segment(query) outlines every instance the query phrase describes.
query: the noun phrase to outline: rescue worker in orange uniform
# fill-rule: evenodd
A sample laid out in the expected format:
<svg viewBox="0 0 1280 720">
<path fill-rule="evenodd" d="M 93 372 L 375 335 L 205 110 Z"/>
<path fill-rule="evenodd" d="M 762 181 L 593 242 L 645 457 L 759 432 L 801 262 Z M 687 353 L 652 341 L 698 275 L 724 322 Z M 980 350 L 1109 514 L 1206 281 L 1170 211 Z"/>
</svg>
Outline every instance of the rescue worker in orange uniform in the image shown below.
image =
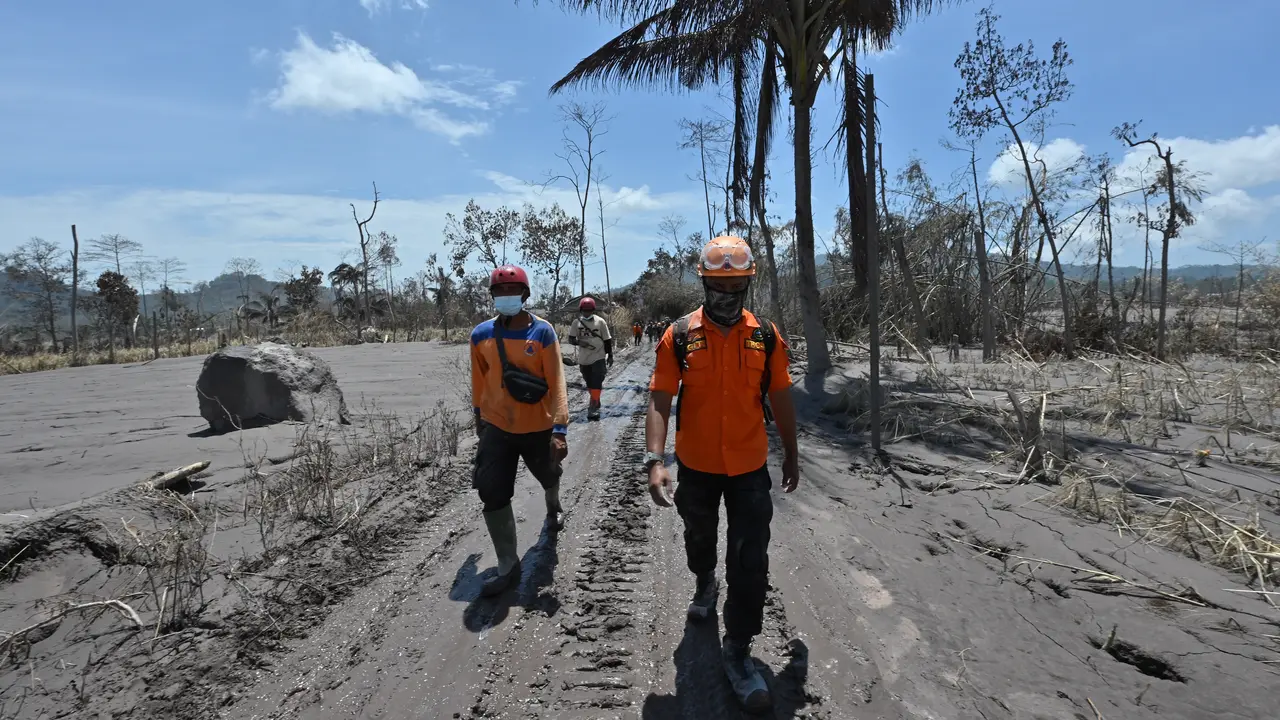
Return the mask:
<svg viewBox="0 0 1280 720">
<path fill-rule="evenodd" d="M 643 330 L 643 326 L 638 321 L 634 322 L 632 327 L 633 337 L 633 345 L 638 346 L 641 344 Z"/>
<path fill-rule="evenodd" d="M 645 468 L 652 498 L 659 507 L 675 505 L 683 521 L 687 562 L 697 581 L 687 616 L 697 623 L 715 612 L 719 588 L 716 577 L 719 507 L 723 497 L 728 527 L 722 661 L 737 699 L 749 711 L 760 712 L 773 705 L 769 689 L 750 656 L 751 640 L 761 632 L 768 581 L 768 546 L 772 514 L 771 479 L 767 464 L 769 449 L 766 421 L 771 408 L 784 452 L 781 479 L 783 492 L 793 492 L 798 484 L 796 423 L 785 342 L 774 325 L 743 309 L 755 268 L 750 247 L 741 238 L 721 236 L 704 245 L 697 270 L 704 288 L 704 305 L 667 328 L 656 348 L 656 367 L 650 383 L 650 401 L 647 415 Z M 672 500 L 671 481 L 664 454 L 673 398 L 678 396 L 675 449 L 679 483 Z"/>
<path fill-rule="evenodd" d="M 491 272 L 490 291 L 498 316 L 474 327 L 470 338 L 473 403 L 479 440 L 472 484 L 483 504 L 484 519 L 497 555 L 497 574 L 483 582 L 482 595 L 496 596 L 515 584 L 521 572 L 512 499 L 520 459 L 544 489 L 548 530 L 560 531 L 564 519 L 559 494 L 562 461 L 567 455 L 568 404 L 559 343 L 552 325 L 523 309 L 531 291 L 526 271 L 514 265 L 504 265 Z"/>
</svg>

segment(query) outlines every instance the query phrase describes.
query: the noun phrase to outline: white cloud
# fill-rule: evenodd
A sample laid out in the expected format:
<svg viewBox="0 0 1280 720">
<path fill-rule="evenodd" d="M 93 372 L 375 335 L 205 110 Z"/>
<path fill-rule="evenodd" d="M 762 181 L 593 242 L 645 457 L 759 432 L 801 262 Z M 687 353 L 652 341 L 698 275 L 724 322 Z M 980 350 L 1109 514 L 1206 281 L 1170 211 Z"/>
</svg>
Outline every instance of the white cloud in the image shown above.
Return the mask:
<svg viewBox="0 0 1280 720">
<path fill-rule="evenodd" d="M 141 242 L 150 254 L 179 257 L 191 265 L 190 279 L 206 279 L 216 275 L 231 256 L 255 257 L 268 270 L 301 262 L 327 270 L 354 252 L 355 233 L 349 202 L 366 214 L 371 198 L 277 193 L 230 193 L 196 190 L 149 190 L 121 191 L 94 189 L 50 195 L 0 197 L 0 217 L 5 217 L 12 238 L 37 236 L 60 241 L 66 234 L 66 218 L 75 217 L 82 238 L 116 231 Z M 440 242 L 448 213 L 460 215 L 471 197 L 483 207 L 559 204 L 572 215 L 577 215 L 577 198 L 568 187 L 542 187 L 499 172 L 485 172 L 490 187 L 480 192 L 407 200 L 384 195 L 370 228 L 394 233 L 401 239 L 402 276 L 417 271 L 431 252 L 447 253 Z M 607 223 L 618 223 L 607 231 L 613 279 L 627 282 L 642 270 L 658 240 L 654 229 L 662 215 L 675 212 L 693 216 L 700 208 L 700 195 L 680 192 L 654 193 L 648 188 L 604 187 Z M 588 230 L 594 235 L 599 228 L 594 198 L 588 209 Z M 588 284 L 603 283 L 603 267 L 588 267 Z M 591 240 L 598 253 L 598 238 Z"/>
<path fill-rule="evenodd" d="M 360 5 L 372 17 L 391 6 L 391 0 L 359 0 Z M 427 10 L 429 6 L 428 0 L 402 0 L 398 5 L 401 10 Z"/>
<path fill-rule="evenodd" d="M 1167 139 L 1157 138 L 1162 145 L 1172 148 L 1174 161 L 1186 161 L 1189 169 L 1200 175 L 1202 184 L 1211 192 L 1232 188 L 1252 188 L 1280 181 L 1280 125 L 1270 125 L 1260 131 L 1251 127 L 1244 136 L 1219 140 L 1205 140 L 1183 137 Z M 1128 151 L 1118 168 L 1122 175 L 1135 175 L 1154 156 L 1154 149 L 1148 145 Z"/>
<path fill-rule="evenodd" d="M 490 69 L 470 68 L 461 76 L 445 81 L 421 77 L 411 68 L 400 62 L 385 64 L 368 48 L 339 34 L 334 34 L 332 48 L 321 47 L 305 33 L 299 33 L 295 47 L 280 54 L 281 72 L 278 86 L 267 95 L 268 103 L 277 110 L 309 110 L 333 114 L 363 112 L 404 116 L 425 130 L 444 136 L 455 144 L 465 137 L 486 133 L 491 125 L 489 117 L 476 117 L 477 112 L 492 113 L 515 97 L 519 83 L 512 81 L 497 81 Z M 472 111 L 472 117 L 460 118 L 447 115 L 441 107 Z"/>
<path fill-rule="evenodd" d="M 1034 143 L 1024 143 L 1032 166 L 1032 171 L 1038 175 L 1046 169 L 1052 175 L 1067 170 L 1084 157 L 1085 147 L 1071 139 L 1059 138 L 1051 141 L 1042 148 Z M 1025 170 L 1022 158 L 1016 144 L 1010 144 L 993 162 L 988 172 L 988 180 L 994 184 L 1010 189 L 1020 189 L 1026 187 Z"/>
</svg>

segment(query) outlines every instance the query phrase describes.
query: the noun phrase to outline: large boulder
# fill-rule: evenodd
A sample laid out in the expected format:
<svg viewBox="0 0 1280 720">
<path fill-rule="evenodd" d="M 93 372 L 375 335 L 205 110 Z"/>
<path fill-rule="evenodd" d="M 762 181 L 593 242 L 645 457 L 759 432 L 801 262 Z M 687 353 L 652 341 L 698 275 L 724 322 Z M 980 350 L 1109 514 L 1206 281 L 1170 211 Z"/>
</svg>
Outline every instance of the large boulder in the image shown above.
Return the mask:
<svg viewBox="0 0 1280 720">
<path fill-rule="evenodd" d="M 220 349 L 206 358 L 196 385 L 200 412 L 215 433 L 244 427 L 286 421 L 303 421 L 327 420 L 346 424 L 348 419 L 344 398 L 330 367 L 320 358 L 309 351 L 282 344 L 268 342 L 250 346 L 234 346 Z"/>
</svg>

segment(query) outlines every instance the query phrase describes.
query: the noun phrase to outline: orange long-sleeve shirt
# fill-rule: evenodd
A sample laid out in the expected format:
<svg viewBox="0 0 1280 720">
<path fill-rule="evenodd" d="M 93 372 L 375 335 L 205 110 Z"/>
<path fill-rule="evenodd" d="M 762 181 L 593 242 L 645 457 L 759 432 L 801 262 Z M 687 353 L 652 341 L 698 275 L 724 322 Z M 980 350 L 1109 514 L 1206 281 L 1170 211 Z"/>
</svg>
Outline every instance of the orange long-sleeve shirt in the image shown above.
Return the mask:
<svg viewBox="0 0 1280 720">
<path fill-rule="evenodd" d="M 565 434 L 569 420 L 566 389 L 560 348 L 554 328 L 544 320 L 531 315 L 531 324 L 526 328 L 514 330 L 504 328 L 493 319 L 483 322 L 474 329 L 470 339 L 473 406 L 481 419 L 509 433 L 520 434 L 549 430 Z M 499 341 L 503 342 L 509 364 L 543 378 L 549 386 L 547 394 L 538 403 L 530 404 L 515 401 L 502 385 L 502 368 L 496 345 Z"/>
</svg>

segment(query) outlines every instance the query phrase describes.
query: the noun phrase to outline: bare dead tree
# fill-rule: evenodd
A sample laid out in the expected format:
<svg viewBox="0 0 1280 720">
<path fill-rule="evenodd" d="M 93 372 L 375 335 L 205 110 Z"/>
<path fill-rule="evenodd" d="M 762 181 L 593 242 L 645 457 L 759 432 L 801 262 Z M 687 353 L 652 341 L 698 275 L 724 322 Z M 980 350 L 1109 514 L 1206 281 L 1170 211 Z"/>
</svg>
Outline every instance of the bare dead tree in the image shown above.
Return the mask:
<svg viewBox="0 0 1280 720">
<path fill-rule="evenodd" d="M 589 245 L 586 239 L 586 215 L 598 160 L 604 151 L 599 148 L 600 140 L 608 133 L 607 124 L 612 117 L 606 116 L 606 104 L 598 102 L 590 105 L 575 102 L 560 106 L 564 127 L 562 131 L 562 150 L 555 155 L 567 166 L 563 174 L 549 173 L 543 187 L 562 182 L 568 184 L 576 194 L 580 210 L 579 227 L 582 235 L 579 245 L 580 294 L 585 295 L 585 262 Z M 575 139 L 571 134 L 574 128 L 581 133 L 581 139 Z"/>
<path fill-rule="evenodd" d="M 148 283 L 156 278 L 156 274 L 154 264 L 146 258 L 140 258 L 131 264 L 129 274 L 138 287 L 141 304 L 141 310 L 144 318 L 149 316 L 146 297 Z"/>
<path fill-rule="evenodd" d="M 72 223 L 71 230 L 73 241 L 73 246 L 71 254 L 72 267 L 70 315 L 73 359 L 71 364 L 78 365 L 80 361 L 80 354 L 77 319 L 78 291 L 80 279 L 79 261 L 80 257 L 80 246 L 76 226 Z"/>
<path fill-rule="evenodd" d="M 612 293 L 607 251 L 605 209 L 617 202 L 618 197 L 606 204 L 601 187 L 601 183 L 608 178 L 602 168 L 597 168 L 596 177 L 596 195 L 600 225 L 600 239 L 605 272 L 606 288 L 606 296 L 612 303 Z M 616 220 L 607 227 L 615 226 L 618 221 Z"/>
<path fill-rule="evenodd" d="M 28 316 L 32 325 L 47 331 L 55 351 L 58 347 L 57 326 L 61 305 L 60 299 L 71 277 L 72 267 L 64 258 L 61 250 L 56 244 L 33 236 L 28 242 L 18 247 L 8 259 L 7 272 L 11 281 L 6 286 L 5 291 Z"/>
<path fill-rule="evenodd" d="M 1237 278 L 1234 314 L 1233 347 L 1238 355 L 1239 349 L 1240 315 L 1243 303 L 1243 292 L 1247 265 L 1264 265 L 1267 260 L 1264 248 L 1267 242 L 1266 237 L 1255 240 L 1240 239 L 1235 245 L 1227 245 L 1223 243 L 1210 243 L 1200 246 L 1204 250 L 1213 253 L 1226 255 L 1231 258 L 1237 269 Z"/>
<path fill-rule="evenodd" d="M 1165 192 L 1167 205 L 1163 208 L 1163 223 L 1158 223 L 1162 236 L 1161 280 L 1158 317 L 1157 342 L 1156 356 L 1161 360 L 1165 359 L 1166 324 L 1168 277 L 1168 254 L 1171 241 L 1179 234 L 1181 227 L 1194 224 L 1195 219 L 1188 206 L 1178 195 L 1177 190 L 1182 189 L 1184 195 L 1198 201 L 1202 198 L 1203 192 L 1187 174 L 1184 163 L 1175 164 L 1172 159 L 1172 148 L 1161 144 L 1154 133 L 1149 138 L 1138 139 L 1136 123 L 1125 123 L 1113 129 L 1113 135 L 1131 148 L 1148 145 L 1153 147 L 1163 166 L 1152 186 L 1152 192 L 1158 187 Z M 1142 217 L 1143 225 L 1152 225 L 1151 217 Z"/>
<path fill-rule="evenodd" d="M 234 276 L 238 282 L 239 292 L 238 298 L 241 307 L 250 300 L 248 285 L 249 276 L 261 273 L 261 267 L 256 259 L 243 257 L 233 257 L 225 264 L 223 272 Z M 238 332 L 241 326 L 241 314 L 238 310 L 234 315 Z"/>
<path fill-rule="evenodd" d="M 367 228 L 368 224 L 374 219 L 380 198 L 375 180 L 372 184 L 373 188 L 373 200 L 369 215 L 364 220 L 360 220 L 354 203 L 350 204 L 352 215 L 358 231 L 359 247 L 362 259 L 361 270 L 361 278 L 364 307 L 362 309 L 363 317 L 367 322 L 370 318 L 369 271 L 370 261 L 370 252 L 373 242 L 373 238 Z"/>
<path fill-rule="evenodd" d="M 1073 88 L 1064 71 L 1072 63 L 1063 40 L 1055 42 L 1049 59 L 1037 58 L 1033 43 L 1008 48 L 994 25 L 999 18 L 989 7 L 979 11 L 976 43 L 966 43 L 955 64 L 963 83 L 954 101 L 951 113 L 952 129 L 962 137 L 977 139 L 998 126 L 1007 130 L 1017 148 L 1018 158 L 1022 165 L 1032 205 L 1052 254 L 1062 304 L 1064 354 L 1074 357 L 1075 345 L 1070 293 L 1063 269 L 1055 224 L 1050 217 L 1040 183 L 1032 169 L 1033 156 L 1022 133 L 1023 127 L 1043 128 L 1055 106 L 1069 98 Z"/>
<path fill-rule="evenodd" d="M 446 226 L 444 230 L 444 244 L 451 247 L 451 268 L 457 277 L 464 277 L 466 265 L 474 255 L 491 270 L 507 262 L 508 246 L 518 246 L 521 227 L 521 216 L 518 211 L 504 207 L 487 211 L 472 199 L 466 206 L 461 221 L 451 213 L 446 214 Z"/>
<path fill-rule="evenodd" d="M 687 221 L 683 216 L 672 214 L 664 217 L 658 225 L 658 233 L 664 239 L 670 239 L 672 247 L 672 255 L 679 260 L 685 259 L 682 249 L 681 232 Z M 678 284 L 683 284 L 684 273 L 682 270 L 677 279 Z"/>
<path fill-rule="evenodd" d="M 554 312 L 566 298 L 560 296 L 561 280 L 572 259 L 579 255 L 579 246 L 582 236 L 577 219 L 569 215 L 556 203 L 537 211 L 532 205 L 525 205 L 520 245 L 523 262 L 551 278 L 552 284 L 549 306 Z"/>
<path fill-rule="evenodd" d="M 710 197 L 710 192 L 713 187 L 720 191 L 727 190 L 711 178 L 711 173 L 716 171 L 716 166 L 728 157 L 727 145 L 732 140 L 729 123 L 716 119 L 705 119 L 693 120 L 685 118 L 678 121 L 683 134 L 679 145 L 680 149 L 696 149 L 699 155 L 700 171 L 694 178 L 702 183 L 704 190 L 704 200 L 707 217 L 707 239 L 714 238 L 716 234 L 714 227 L 715 208 Z"/>
<path fill-rule="evenodd" d="M 88 241 L 88 249 L 83 255 L 83 259 L 90 262 L 96 262 L 105 265 L 121 275 L 125 275 L 125 262 L 140 257 L 143 248 L 141 244 L 120 234 L 105 234 L 96 239 Z"/>
<path fill-rule="evenodd" d="M 975 235 L 975 249 L 979 274 L 980 288 L 980 310 L 982 319 L 983 361 L 996 361 L 996 349 L 994 319 L 994 294 L 987 252 L 988 239 L 987 224 L 982 188 L 979 182 L 976 166 L 976 147 L 970 143 L 970 171 L 973 183 L 978 225 Z"/>
</svg>

